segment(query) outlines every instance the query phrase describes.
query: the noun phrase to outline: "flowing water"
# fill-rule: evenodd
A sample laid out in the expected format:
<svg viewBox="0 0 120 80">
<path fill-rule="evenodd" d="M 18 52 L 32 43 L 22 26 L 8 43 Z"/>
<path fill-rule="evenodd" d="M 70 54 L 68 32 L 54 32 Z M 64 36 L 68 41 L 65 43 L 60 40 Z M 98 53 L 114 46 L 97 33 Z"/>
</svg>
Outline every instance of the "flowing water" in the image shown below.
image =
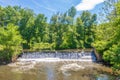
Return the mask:
<svg viewBox="0 0 120 80">
<path fill-rule="evenodd" d="M 105 69 L 109 71 L 112 69 L 103 66 L 99 64 L 94 63 L 96 59 L 95 54 L 94 56 L 93 52 L 73 52 L 65 53 L 61 52 L 49 53 L 45 53 L 38 52 L 34 53 L 24 53 L 15 63 L 11 63 L 7 65 L 4 65 L 0 66 L 0 80 L 115 80 L 115 78 L 117 77 L 111 76 L 107 73 L 103 71 L 101 71 Z M 117 79 L 116 80 L 120 80 L 118 79 Z"/>
</svg>

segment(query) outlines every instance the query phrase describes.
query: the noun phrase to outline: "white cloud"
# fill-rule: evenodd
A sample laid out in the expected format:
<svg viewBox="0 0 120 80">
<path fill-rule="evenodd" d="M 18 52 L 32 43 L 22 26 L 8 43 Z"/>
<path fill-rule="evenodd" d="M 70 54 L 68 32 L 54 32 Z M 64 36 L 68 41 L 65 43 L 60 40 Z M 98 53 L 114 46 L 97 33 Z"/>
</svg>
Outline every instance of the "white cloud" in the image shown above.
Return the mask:
<svg viewBox="0 0 120 80">
<path fill-rule="evenodd" d="M 105 1 L 103 0 L 82 0 L 82 2 L 78 4 L 75 8 L 78 10 L 76 11 L 85 10 L 92 10 L 96 5 L 101 3 Z"/>
</svg>

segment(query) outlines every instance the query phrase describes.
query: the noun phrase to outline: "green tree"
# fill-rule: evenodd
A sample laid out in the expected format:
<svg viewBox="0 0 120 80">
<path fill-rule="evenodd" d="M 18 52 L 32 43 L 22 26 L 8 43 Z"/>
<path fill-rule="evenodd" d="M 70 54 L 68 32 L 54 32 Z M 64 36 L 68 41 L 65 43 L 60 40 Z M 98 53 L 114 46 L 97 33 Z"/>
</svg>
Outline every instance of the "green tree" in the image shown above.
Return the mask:
<svg viewBox="0 0 120 80">
<path fill-rule="evenodd" d="M 85 35 L 84 32 L 85 34 L 84 30 L 84 26 L 82 21 L 80 17 L 78 17 L 76 21 L 76 29 L 77 35 L 77 39 L 79 42 L 80 49 L 81 48 L 85 47 L 84 46 L 84 37 Z"/>
<path fill-rule="evenodd" d="M 0 60 L 7 61 L 5 60 L 9 60 L 9 61 L 13 59 L 11 58 L 17 55 L 20 54 L 20 53 L 22 49 L 22 44 L 23 40 L 21 35 L 20 34 L 18 30 L 18 26 L 16 26 L 12 24 L 8 24 L 7 26 L 3 28 L 2 26 L 0 29 Z"/>
<path fill-rule="evenodd" d="M 34 35 L 35 33 L 34 37 L 35 35 L 36 40 L 38 43 L 41 42 L 48 42 L 49 40 L 49 33 L 48 35 L 49 32 L 47 22 L 47 18 L 42 14 L 38 14 L 35 20 L 34 33 L 35 31 Z M 37 40 L 37 38 L 38 38 L 38 39 Z"/>
<path fill-rule="evenodd" d="M 19 22 L 19 29 L 20 33 L 22 36 L 25 41 L 26 39 L 26 43 L 24 44 L 23 45 L 24 48 L 30 48 L 30 41 L 33 36 L 33 30 L 32 30 L 34 26 L 34 22 L 35 18 L 34 20 L 34 14 L 32 10 L 28 9 L 20 9 L 20 13 L 22 17 Z"/>
<path fill-rule="evenodd" d="M 93 26 L 94 26 L 98 23 L 96 22 L 97 18 L 97 15 L 95 14 L 92 15 L 89 11 L 83 11 L 81 15 L 80 16 L 81 19 L 84 27 L 84 38 L 83 42 L 84 40 L 84 45 L 86 48 L 90 48 L 91 46 L 91 44 L 94 40 L 94 35 Z"/>
<path fill-rule="evenodd" d="M 103 55 L 103 59 L 113 65 L 112 67 L 115 69 L 116 69 L 120 70 L 120 60 L 119 62 L 120 52 L 119 53 L 120 49 L 119 46 L 120 48 L 120 25 L 119 20 L 120 22 L 120 18 L 119 14 L 120 16 L 120 10 L 119 12 L 120 8 L 120 2 L 116 3 L 118 4 L 114 4 L 116 5 L 114 6 L 116 10 L 116 16 L 110 18 L 110 21 L 107 23 L 103 23 L 96 28 L 95 35 L 95 41 L 93 45 L 94 45 L 94 46 L 97 50 L 97 51 Z"/>
<path fill-rule="evenodd" d="M 4 26 L 5 18 L 6 13 L 5 12 L 4 8 L 0 6 L 0 27 L 3 27 Z"/>
<path fill-rule="evenodd" d="M 75 26 L 71 26 L 69 25 L 67 29 L 69 29 L 67 31 L 63 33 L 62 40 L 62 44 L 60 46 L 61 48 L 66 49 L 72 49 L 79 48 L 79 44 L 77 38 L 76 27 Z"/>
</svg>

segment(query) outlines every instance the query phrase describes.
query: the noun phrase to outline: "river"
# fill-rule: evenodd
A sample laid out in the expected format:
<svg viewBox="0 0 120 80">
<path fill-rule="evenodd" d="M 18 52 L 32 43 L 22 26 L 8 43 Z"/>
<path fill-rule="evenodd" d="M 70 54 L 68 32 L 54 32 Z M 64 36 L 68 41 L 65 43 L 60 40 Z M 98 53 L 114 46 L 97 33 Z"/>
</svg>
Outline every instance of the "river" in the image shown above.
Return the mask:
<svg viewBox="0 0 120 80">
<path fill-rule="evenodd" d="M 97 63 L 95 63 L 94 58 L 92 56 L 88 55 L 87 54 L 78 59 L 78 57 L 73 56 L 71 60 L 71 56 L 70 56 L 66 58 L 67 54 L 65 57 L 63 53 L 60 59 L 58 55 L 58 57 L 55 57 L 55 55 L 51 54 L 52 55 L 56 58 L 53 58 L 51 55 L 49 58 L 48 53 L 44 53 L 43 58 L 38 57 L 35 55 L 39 54 L 38 53 L 34 54 L 29 53 L 29 55 L 27 52 L 27 55 L 25 54 L 20 57 L 16 62 L 5 65 L 1 65 L 0 68 L 0 80 L 119 80 L 119 78 L 110 74 L 108 74 L 112 72 L 111 68 L 109 68 Z M 70 53 L 68 54 L 73 54 L 77 56 L 79 56 L 77 55 L 82 53 Z M 61 55 L 60 53 L 59 55 Z M 32 56 L 36 56 L 35 57 Z M 46 56 L 48 57 L 45 57 Z"/>
</svg>

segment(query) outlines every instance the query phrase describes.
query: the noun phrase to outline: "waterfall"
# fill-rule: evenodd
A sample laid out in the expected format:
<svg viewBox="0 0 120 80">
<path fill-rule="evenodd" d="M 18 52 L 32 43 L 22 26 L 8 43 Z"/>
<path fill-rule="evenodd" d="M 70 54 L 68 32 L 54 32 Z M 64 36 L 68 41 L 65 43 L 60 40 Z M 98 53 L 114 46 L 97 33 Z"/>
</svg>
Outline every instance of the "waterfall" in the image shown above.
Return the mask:
<svg viewBox="0 0 120 80">
<path fill-rule="evenodd" d="M 51 61 L 66 60 L 76 60 L 87 61 L 91 61 L 95 62 L 96 60 L 96 59 L 95 55 L 93 51 L 85 52 L 86 51 L 76 52 L 59 52 L 55 51 L 57 52 L 27 52 L 21 55 L 22 56 L 18 59 L 27 60 L 46 60 Z"/>
</svg>

